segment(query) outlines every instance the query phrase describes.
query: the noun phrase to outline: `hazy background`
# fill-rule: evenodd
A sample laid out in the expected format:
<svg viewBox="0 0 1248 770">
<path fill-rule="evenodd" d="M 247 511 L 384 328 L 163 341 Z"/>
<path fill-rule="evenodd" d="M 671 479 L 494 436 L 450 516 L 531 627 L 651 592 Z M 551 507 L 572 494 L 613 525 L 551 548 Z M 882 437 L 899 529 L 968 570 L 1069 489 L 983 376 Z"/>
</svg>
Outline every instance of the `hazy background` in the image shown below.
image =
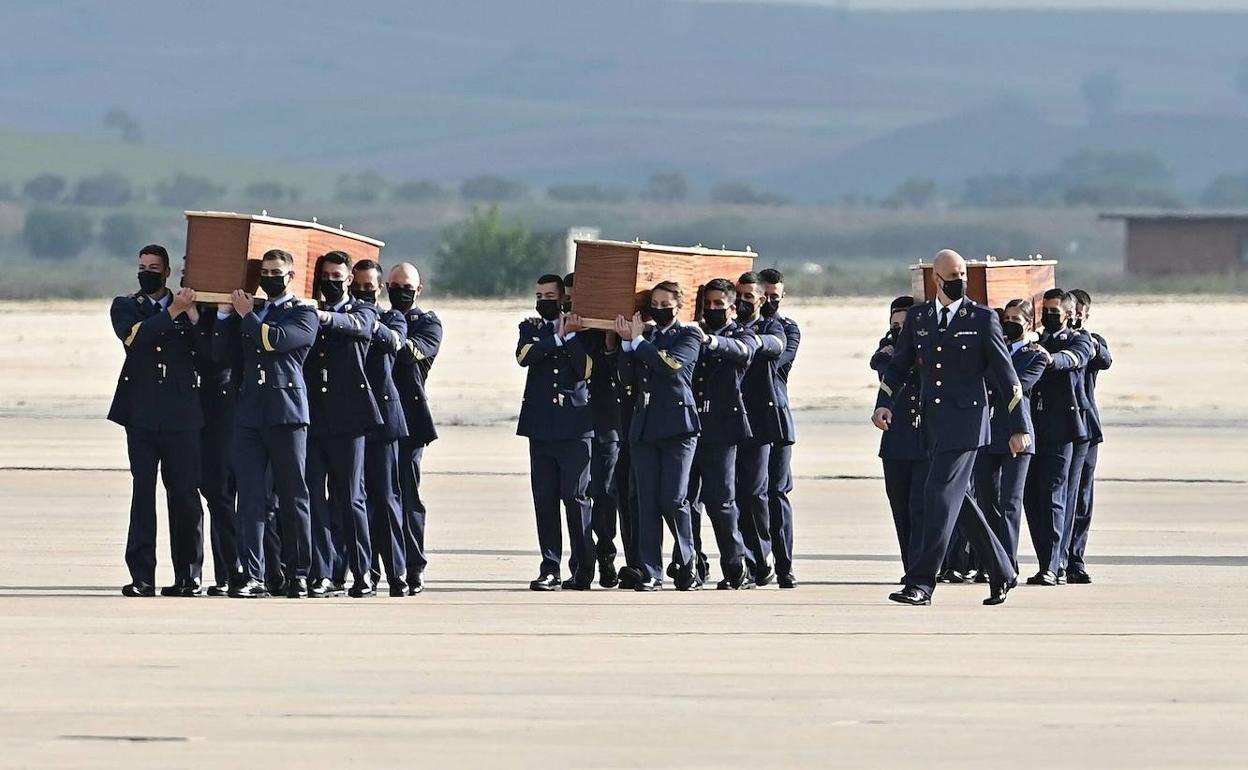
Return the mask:
<svg viewBox="0 0 1248 770">
<path fill-rule="evenodd" d="M 505 250 L 523 266 L 554 261 L 569 226 L 598 226 L 605 237 L 745 247 L 805 277 L 794 289 L 808 293 L 900 290 L 906 263 L 948 244 L 970 256 L 1043 254 L 1063 259 L 1062 275 L 1104 289 L 1149 289 L 1121 274 L 1121 224 L 1097 221 L 1098 211 L 1125 208 L 1239 208 L 1248 206 L 1248 12 L 1248 4 L 1227 2 L 751 2 L 491 0 L 416 3 L 378 0 L 363 5 L 322 2 L 8 2 L 0 58 L 0 258 L 14 276 L 0 296 L 110 294 L 130 287 L 131 255 L 151 239 L 183 248 L 183 207 L 255 211 L 338 223 L 387 240 L 386 259 L 416 258 L 435 273 L 450 260 L 470 259 L 465 242 Z M 1225 287 L 1225 275 L 1187 287 Z"/>
</svg>

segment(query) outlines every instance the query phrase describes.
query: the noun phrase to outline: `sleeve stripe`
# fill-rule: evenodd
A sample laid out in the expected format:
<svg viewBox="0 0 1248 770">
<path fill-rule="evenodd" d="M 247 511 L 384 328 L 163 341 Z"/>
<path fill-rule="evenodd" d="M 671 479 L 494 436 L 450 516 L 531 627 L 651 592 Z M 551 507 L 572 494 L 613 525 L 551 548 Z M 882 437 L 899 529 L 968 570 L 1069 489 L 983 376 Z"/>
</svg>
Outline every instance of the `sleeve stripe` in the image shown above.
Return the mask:
<svg viewBox="0 0 1248 770">
<path fill-rule="evenodd" d="M 1020 384 L 1014 384 L 1012 390 L 1012 397 L 1008 406 L 1008 412 L 1013 412 L 1020 403 L 1022 399 L 1023 395 L 1022 389 Z"/>
<path fill-rule="evenodd" d="M 893 397 L 894 393 L 893 389 L 885 382 L 882 379 L 880 382 L 880 388 L 889 398 Z"/>
<path fill-rule="evenodd" d="M 593 360 L 591 356 L 587 354 L 586 357 L 586 371 L 585 376 L 587 380 L 592 376 L 593 368 Z"/>
<path fill-rule="evenodd" d="M 124 345 L 127 347 L 131 345 L 137 336 L 142 322 L 137 322 L 132 326 L 129 334 L 124 341 Z"/>
<path fill-rule="evenodd" d="M 1081 360 L 1077 353 L 1071 351 L 1065 350 L 1058 353 L 1063 354 L 1068 356 L 1073 362 L 1076 369 L 1080 366 Z"/>
<path fill-rule="evenodd" d="M 684 365 L 674 358 L 666 351 L 660 351 L 658 354 L 661 360 L 674 370 L 682 369 Z"/>
<path fill-rule="evenodd" d="M 270 326 L 267 324 L 261 324 L 261 335 L 263 348 L 269 352 L 274 352 L 275 349 L 270 339 Z"/>
<path fill-rule="evenodd" d="M 534 344 L 530 343 L 523 346 L 517 355 L 517 362 L 522 364 L 526 358 Z M 409 341 L 409 345 L 413 345 L 415 344 Z"/>
</svg>

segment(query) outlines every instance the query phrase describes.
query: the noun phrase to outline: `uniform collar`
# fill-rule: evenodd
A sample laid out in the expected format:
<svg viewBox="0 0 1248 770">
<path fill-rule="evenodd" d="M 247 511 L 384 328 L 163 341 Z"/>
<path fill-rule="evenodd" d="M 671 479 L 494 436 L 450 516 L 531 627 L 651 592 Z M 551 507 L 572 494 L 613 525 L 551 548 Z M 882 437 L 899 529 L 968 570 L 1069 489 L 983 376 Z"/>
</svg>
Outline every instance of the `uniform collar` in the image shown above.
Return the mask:
<svg viewBox="0 0 1248 770">
<path fill-rule="evenodd" d="M 938 318 L 942 313 L 943 309 L 947 307 L 950 311 L 949 315 L 952 317 L 962 306 L 966 300 L 965 296 L 951 302 L 948 306 L 943 306 L 938 299 L 934 300 Z"/>
<path fill-rule="evenodd" d="M 266 306 L 270 308 L 276 308 L 292 300 L 293 299 L 293 295 L 289 293 L 285 293 L 275 299 L 271 299 L 266 302 Z"/>
<path fill-rule="evenodd" d="M 325 308 L 326 310 L 334 312 L 341 312 L 342 308 L 347 304 L 349 300 L 349 296 L 344 294 L 344 295 L 339 302 L 332 306 Z"/>
<path fill-rule="evenodd" d="M 1010 344 L 1010 352 L 1012 356 L 1029 343 L 1025 335 L 1024 338 L 1018 341 L 1014 342 Z"/>
</svg>

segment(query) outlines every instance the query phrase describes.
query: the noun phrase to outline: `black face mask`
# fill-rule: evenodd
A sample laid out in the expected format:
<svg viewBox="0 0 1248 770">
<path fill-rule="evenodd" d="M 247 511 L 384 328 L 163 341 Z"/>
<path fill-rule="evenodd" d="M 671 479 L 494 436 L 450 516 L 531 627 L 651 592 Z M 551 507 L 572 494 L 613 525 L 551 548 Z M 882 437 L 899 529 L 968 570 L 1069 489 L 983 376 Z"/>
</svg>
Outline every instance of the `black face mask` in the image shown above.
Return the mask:
<svg viewBox="0 0 1248 770">
<path fill-rule="evenodd" d="M 738 299 L 735 305 L 737 320 L 743 323 L 751 322 L 756 316 L 756 307 L 751 303 L 742 299 Z"/>
<path fill-rule="evenodd" d="M 540 317 L 547 321 L 552 321 L 559 317 L 560 311 L 560 301 L 555 299 L 537 299 L 535 309 Z"/>
<path fill-rule="evenodd" d="M 564 301 L 560 306 L 560 311 L 564 313 L 570 313 L 572 310 L 572 303 L 569 299 L 569 301 Z"/>
<path fill-rule="evenodd" d="M 1017 341 L 1022 339 L 1026 331 L 1024 326 L 1020 322 L 1008 320 L 1002 323 L 1002 327 L 1005 339 L 1011 342 Z"/>
<path fill-rule="evenodd" d="M 727 324 L 727 309 L 723 308 L 717 308 L 713 309 L 706 309 L 703 313 L 703 320 L 707 330 L 712 331 L 720 329 Z"/>
<path fill-rule="evenodd" d="M 899 325 L 894 326 L 890 326 L 890 330 L 887 336 L 894 340 L 898 338 L 903 328 Z"/>
<path fill-rule="evenodd" d="M 154 294 L 165 286 L 165 278 L 163 274 L 159 272 L 149 271 L 140 271 L 137 275 L 138 280 L 141 291 L 145 294 Z"/>
<path fill-rule="evenodd" d="M 1042 313 L 1041 321 L 1042 326 L 1046 332 L 1052 334 L 1062 329 L 1063 325 L 1061 313 L 1056 311 L 1046 311 Z"/>
<path fill-rule="evenodd" d="M 341 280 L 322 280 L 320 284 L 320 290 L 323 298 L 328 305 L 336 305 L 343 297 L 345 293 L 345 282 Z"/>
<path fill-rule="evenodd" d="M 761 316 L 765 318 L 771 318 L 777 314 L 780 304 L 780 300 L 777 299 L 773 300 L 768 300 L 761 306 L 760 311 Z"/>
<path fill-rule="evenodd" d="M 650 316 L 659 328 L 665 328 L 674 321 L 676 308 L 659 308 L 650 306 Z"/>
<path fill-rule="evenodd" d="M 387 289 L 388 298 L 392 308 L 401 312 L 405 312 L 413 306 L 416 295 L 415 289 L 396 286 L 389 286 Z"/>
<path fill-rule="evenodd" d="M 270 299 L 276 299 L 284 294 L 288 283 L 288 274 L 284 274 L 279 276 L 261 276 L 259 282 L 260 287 Z"/>
<path fill-rule="evenodd" d="M 377 298 L 377 290 L 375 289 L 366 290 L 353 287 L 350 292 L 352 297 L 359 301 L 370 303 L 375 303 Z"/>
<path fill-rule="evenodd" d="M 965 281 L 960 278 L 954 278 L 952 279 L 941 279 L 943 293 L 951 300 L 957 300 L 963 298 L 965 291 Z"/>
<path fill-rule="evenodd" d="M 1070 323 L 1070 328 L 1075 329 L 1081 329 L 1083 325 L 1082 319 L 1074 318 Z"/>
</svg>

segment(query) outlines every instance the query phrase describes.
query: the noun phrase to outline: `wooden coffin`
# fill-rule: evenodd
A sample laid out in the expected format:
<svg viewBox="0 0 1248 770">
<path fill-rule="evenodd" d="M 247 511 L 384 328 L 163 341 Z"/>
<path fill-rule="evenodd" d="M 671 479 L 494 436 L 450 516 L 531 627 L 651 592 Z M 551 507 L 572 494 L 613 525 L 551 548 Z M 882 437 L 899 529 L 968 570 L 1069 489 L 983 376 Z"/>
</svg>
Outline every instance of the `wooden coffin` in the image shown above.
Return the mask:
<svg viewBox="0 0 1248 770">
<path fill-rule="evenodd" d="M 1031 299 L 1038 318 L 1041 303 L 1044 292 L 1055 287 L 1055 276 L 1056 260 L 1033 259 L 1023 260 L 999 260 L 989 257 L 986 261 L 973 260 L 967 261 L 967 279 L 966 294 L 971 299 L 992 308 L 1001 308 L 1014 299 Z M 919 263 L 911 267 L 912 287 L 913 296 L 927 301 L 936 298 L 936 288 L 932 265 L 928 263 Z"/>
<path fill-rule="evenodd" d="M 630 316 L 648 303 L 649 290 L 657 283 L 667 280 L 678 282 L 684 291 L 684 304 L 677 318 L 692 323 L 697 311 L 697 298 L 703 286 L 712 279 L 725 278 L 735 283 L 740 275 L 753 269 L 756 253 L 691 247 L 666 246 L 641 242 L 625 242 L 601 240 L 576 240 L 574 311 L 582 317 L 589 328 L 612 329 L 616 315 Z"/>
<path fill-rule="evenodd" d="M 294 255 L 296 273 L 292 287 L 294 294 L 306 298 L 314 298 L 315 262 L 328 251 L 341 250 L 350 254 L 353 260 L 368 259 L 378 260 L 383 241 L 316 223 L 257 215 L 221 212 L 185 211 L 188 223 L 185 268 L 182 285 L 195 289 L 201 302 L 227 302 L 231 291 L 240 288 L 254 294 L 258 288 L 260 259 L 270 249 L 282 249 Z"/>
</svg>

